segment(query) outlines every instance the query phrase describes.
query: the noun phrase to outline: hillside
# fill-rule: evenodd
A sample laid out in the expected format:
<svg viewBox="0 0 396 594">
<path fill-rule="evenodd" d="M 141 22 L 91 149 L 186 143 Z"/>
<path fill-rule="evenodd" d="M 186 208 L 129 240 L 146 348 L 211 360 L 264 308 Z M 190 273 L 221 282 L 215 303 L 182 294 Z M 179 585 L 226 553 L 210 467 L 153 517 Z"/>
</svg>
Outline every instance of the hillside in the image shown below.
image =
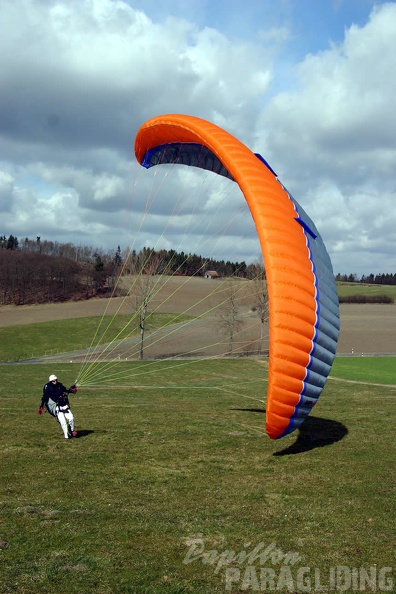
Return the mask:
<svg viewBox="0 0 396 594">
<path fill-rule="evenodd" d="M 377 304 L 340 304 L 341 329 L 337 352 L 341 354 L 382 353 L 395 353 L 396 319 L 396 306 Z M 131 312 L 131 304 L 119 298 L 109 299 L 96 299 L 87 301 L 23 306 L 0 306 L 0 327 L 44 322 L 54 320 L 69 320 L 92 316 L 111 315 L 119 310 L 119 314 Z M 168 277 L 167 283 L 157 296 L 153 307 L 157 307 L 160 302 L 165 301 L 158 311 L 165 313 L 178 313 L 188 310 L 189 315 L 198 315 L 208 309 L 208 299 L 211 303 L 211 308 L 220 298 L 221 282 L 199 278 L 186 279 L 182 277 Z M 213 321 L 204 322 L 216 333 L 217 329 Z M 239 280 L 235 282 L 248 283 Z"/>
</svg>

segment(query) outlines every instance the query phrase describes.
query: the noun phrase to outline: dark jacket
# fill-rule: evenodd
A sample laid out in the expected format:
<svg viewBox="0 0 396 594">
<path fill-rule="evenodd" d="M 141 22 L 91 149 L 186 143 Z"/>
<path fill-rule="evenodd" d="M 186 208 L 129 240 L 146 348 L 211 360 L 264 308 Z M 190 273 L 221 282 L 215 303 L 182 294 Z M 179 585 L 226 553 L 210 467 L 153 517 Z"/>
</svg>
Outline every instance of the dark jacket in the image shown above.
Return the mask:
<svg viewBox="0 0 396 594">
<path fill-rule="evenodd" d="M 73 389 L 68 389 L 60 382 L 58 381 L 54 384 L 51 382 L 46 383 L 43 388 L 43 394 L 40 405 L 40 409 L 47 405 L 49 399 L 53 400 L 57 404 L 61 405 L 68 404 L 67 394 L 71 393 Z"/>
</svg>

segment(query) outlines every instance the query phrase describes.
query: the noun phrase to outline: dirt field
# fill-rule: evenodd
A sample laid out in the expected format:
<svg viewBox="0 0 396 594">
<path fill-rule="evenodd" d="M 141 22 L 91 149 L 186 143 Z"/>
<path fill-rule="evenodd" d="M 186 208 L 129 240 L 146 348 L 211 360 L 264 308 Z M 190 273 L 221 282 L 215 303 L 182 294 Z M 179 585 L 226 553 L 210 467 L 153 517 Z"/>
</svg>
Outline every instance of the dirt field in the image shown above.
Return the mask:
<svg viewBox="0 0 396 594">
<path fill-rule="evenodd" d="M 187 333 L 175 335 L 168 345 L 166 354 L 182 350 L 198 351 L 205 345 L 219 343 L 218 315 L 213 308 L 225 299 L 225 289 L 222 281 L 195 278 L 187 280 L 183 277 L 175 277 L 162 287 L 156 298 L 150 305 L 150 311 L 158 306 L 158 311 L 175 313 L 187 311 L 189 315 L 198 316 L 208 311 L 208 314 L 194 325 L 194 330 L 189 329 Z M 341 313 L 341 329 L 337 352 L 343 354 L 396 354 L 396 305 L 368 304 L 359 305 L 351 304 L 342 304 L 340 309 Z M 0 307 L 0 327 L 93 316 L 101 316 L 105 310 L 108 315 L 113 314 L 121 307 L 120 312 L 131 312 L 131 304 L 122 304 L 121 298 L 111 300 L 99 299 L 61 304 L 52 304 L 14 307 L 10 306 Z M 250 311 L 248 296 L 245 296 L 245 304 L 241 307 L 245 329 L 236 342 L 251 344 L 258 340 L 260 324 L 257 315 Z M 152 355 L 158 355 L 154 345 Z M 222 346 L 223 351 L 225 346 L 223 341 Z"/>
</svg>

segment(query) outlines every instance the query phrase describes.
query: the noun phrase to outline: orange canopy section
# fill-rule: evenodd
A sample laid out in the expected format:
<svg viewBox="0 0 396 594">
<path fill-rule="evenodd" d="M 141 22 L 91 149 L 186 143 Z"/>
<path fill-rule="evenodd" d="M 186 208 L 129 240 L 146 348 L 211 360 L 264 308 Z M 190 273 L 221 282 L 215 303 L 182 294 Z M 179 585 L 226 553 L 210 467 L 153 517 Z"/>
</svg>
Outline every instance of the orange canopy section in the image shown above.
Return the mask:
<svg viewBox="0 0 396 594">
<path fill-rule="evenodd" d="M 177 114 L 157 116 L 146 122 L 138 131 L 135 142 L 135 152 L 138 162 L 147 167 L 164 163 L 175 162 L 205 168 L 230 177 L 238 183 L 251 211 L 257 229 L 265 264 L 268 288 L 270 341 L 269 346 L 269 369 L 266 411 L 266 430 L 271 439 L 279 438 L 296 429 L 306 417 L 319 397 L 334 358 L 339 328 L 338 303 L 331 263 L 320 236 L 311 220 L 283 186 L 267 164 L 241 142 L 221 128 L 200 118 Z M 205 148 L 205 158 L 198 157 L 197 148 Z"/>
</svg>

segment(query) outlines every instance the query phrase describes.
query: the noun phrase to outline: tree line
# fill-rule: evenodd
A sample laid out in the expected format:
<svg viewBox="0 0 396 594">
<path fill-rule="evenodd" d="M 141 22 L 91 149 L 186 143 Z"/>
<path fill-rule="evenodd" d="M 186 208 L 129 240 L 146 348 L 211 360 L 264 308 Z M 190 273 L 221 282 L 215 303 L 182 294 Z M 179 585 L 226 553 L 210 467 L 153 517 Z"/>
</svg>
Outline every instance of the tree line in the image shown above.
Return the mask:
<svg viewBox="0 0 396 594">
<path fill-rule="evenodd" d="M 246 262 L 234 262 L 204 257 L 200 255 L 161 249 L 145 247 L 138 251 L 128 248 L 122 251 L 120 246 L 107 252 L 97 248 L 45 240 L 38 236 L 34 239 L 27 237 L 20 241 L 15 235 L 4 236 L 0 237 L 0 304 L 24 304 L 86 299 L 96 296 L 113 293 L 118 275 L 136 274 L 157 275 L 164 274 L 186 276 L 203 275 L 210 270 L 215 271 L 221 277 L 238 277 L 251 280 L 266 275 L 262 263 L 246 264 Z M 358 283 L 396 285 L 396 274 L 372 274 L 358 278 L 356 274 L 345 275 L 337 274 L 336 281 Z"/>
<path fill-rule="evenodd" d="M 139 272 L 154 274 L 170 273 L 185 276 L 192 276 L 208 270 L 215 270 L 221 276 L 236 276 L 244 278 L 254 277 L 256 270 L 256 265 L 247 265 L 245 261 L 235 262 L 213 259 L 194 254 L 162 249 L 158 250 L 149 247 L 145 247 L 139 251 L 127 248 L 122 252 L 119 245 L 116 250 L 105 252 L 100 249 L 87 246 L 77 246 L 71 243 L 62 243 L 55 241 L 42 240 L 39 235 L 34 239 L 25 238 L 22 242 L 15 236 L 11 235 L 7 238 L 4 234 L 0 239 L 0 250 L 5 250 L 67 258 L 76 262 L 92 263 L 96 265 L 102 263 L 104 267 L 114 263 L 118 266 L 122 266 L 124 274 L 135 274 Z"/>
<path fill-rule="evenodd" d="M 134 274 L 141 271 L 153 274 L 161 274 L 166 272 L 188 276 L 195 275 L 210 270 L 215 270 L 221 277 L 236 276 L 249 279 L 255 278 L 257 274 L 257 264 L 246 264 L 246 262 L 235 262 L 213 259 L 194 254 L 188 254 L 171 250 L 157 250 L 147 247 L 137 252 L 127 247 L 122 253 L 119 245 L 116 250 L 105 252 L 101 249 L 90 246 L 84 246 L 48 240 L 43 240 L 38 235 L 34 240 L 27 237 L 21 240 L 12 234 L 7 238 L 4 234 L 0 239 L 0 250 L 10 250 L 70 259 L 76 262 L 83 262 L 104 268 L 113 264 L 123 266 L 124 274 Z M 367 284 L 396 285 L 396 273 L 384 273 L 363 275 L 359 277 L 356 273 L 344 274 L 338 273 L 335 277 L 337 281 Z"/>
<path fill-rule="evenodd" d="M 108 279 L 114 279 L 117 266 L 116 254 L 105 254 L 90 247 L 44 240 L 37 236 L 35 240 L 27 238 L 21 241 L 13 234 L 7 238 L 4 234 L 0 239 L 0 305 L 10 304 L 19 305 L 37 303 L 57 302 L 86 299 L 105 294 L 108 286 Z"/>
<path fill-rule="evenodd" d="M 336 281 L 342 282 L 346 282 L 366 284 L 391 285 L 396 285 L 396 274 L 390 273 L 384 273 L 375 275 L 372 273 L 368 275 L 363 275 L 359 278 L 357 274 L 351 274 L 347 275 L 338 273 L 336 276 Z"/>
<path fill-rule="evenodd" d="M 138 251 L 129 249 L 121 250 L 120 246 L 107 252 L 97 248 L 45 240 L 38 236 L 34 239 L 26 238 L 22 240 L 13 235 L 7 237 L 4 235 L 0 237 L 0 304 L 25 304 L 87 299 L 95 296 L 113 294 L 120 275 L 135 274 L 155 275 L 164 274 L 185 276 L 202 275 L 209 270 L 214 270 L 222 277 L 256 278 L 259 274 L 263 275 L 262 265 L 212 259 L 173 250 L 157 250 L 146 247 Z M 121 294 L 121 289 L 117 289 L 116 294 Z"/>
<path fill-rule="evenodd" d="M 0 250 L 0 305 L 10 304 L 17 305 L 87 299 L 97 295 L 102 291 L 105 284 L 106 273 L 98 271 L 93 267 L 88 267 L 64 257 L 52 257 L 41 254 L 35 254 L 13 251 L 9 252 Z"/>
</svg>

